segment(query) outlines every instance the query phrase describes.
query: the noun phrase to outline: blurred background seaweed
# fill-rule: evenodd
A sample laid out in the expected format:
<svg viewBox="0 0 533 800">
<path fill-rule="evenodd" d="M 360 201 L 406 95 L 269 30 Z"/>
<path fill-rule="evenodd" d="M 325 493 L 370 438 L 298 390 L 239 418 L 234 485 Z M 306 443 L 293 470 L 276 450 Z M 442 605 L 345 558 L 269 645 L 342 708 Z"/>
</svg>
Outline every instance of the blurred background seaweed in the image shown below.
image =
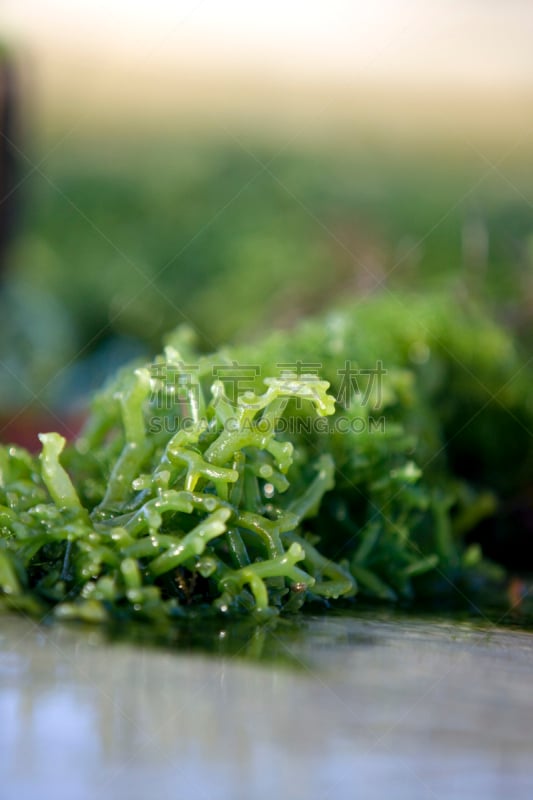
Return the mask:
<svg viewBox="0 0 533 800">
<path fill-rule="evenodd" d="M 274 4 L 267 14 L 235 1 L 221 9 L 178 3 L 115 3 L 112 10 L 93 2 L 9 2 L 3 8 L 4 38 L 11 48 L 2 55 L 3 116 L 2 224 L 15 234 L 2 261 L 0 406 L 7 415 L 25 405 L 67 410 L 116 366 L 137 353 L 154 352 L 165 332 L 184 320 L 194 327 L 208 350 L 227 341 L 242 341 L 334 305 L 338 298 L 388 291 L 448 289 L 472 296 L 488 306 L 530 347 L 533 298 L 533 180 L 530 169 L 533 116 L 533 59 L 529 45 L 533 16 L 527 4 L 462 3 L 356 3 Z"/>
</svg>

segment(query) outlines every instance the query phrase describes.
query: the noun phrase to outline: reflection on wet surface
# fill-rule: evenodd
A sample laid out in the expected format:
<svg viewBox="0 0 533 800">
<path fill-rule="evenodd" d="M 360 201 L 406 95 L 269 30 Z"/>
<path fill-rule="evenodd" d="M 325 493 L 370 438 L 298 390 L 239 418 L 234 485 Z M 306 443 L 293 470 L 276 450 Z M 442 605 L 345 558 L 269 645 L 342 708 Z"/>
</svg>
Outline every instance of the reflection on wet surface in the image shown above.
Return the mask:
<svg viewBox="0 0 533 800">
<path fill-rule="evenodd" d="M 2 798 L 24 800 L 38 798 L 180 798 L 190 794 L 208 800 L 367 798 L 529 798 L 533 796 L 533 636 L 528 633 L 476 627 L 472 625 L 369 612 L 317 617 L 262 628 L 212 625 L 210 655 L 195 649 L 203 637 L 190 630 L 177 637 L 173 647 L 159 648 L 143 642 L 111 642 L 105 632 L 65 626 L 43 627 L 19 617 L 0 617 L 0 751 Z"/>
</svg>

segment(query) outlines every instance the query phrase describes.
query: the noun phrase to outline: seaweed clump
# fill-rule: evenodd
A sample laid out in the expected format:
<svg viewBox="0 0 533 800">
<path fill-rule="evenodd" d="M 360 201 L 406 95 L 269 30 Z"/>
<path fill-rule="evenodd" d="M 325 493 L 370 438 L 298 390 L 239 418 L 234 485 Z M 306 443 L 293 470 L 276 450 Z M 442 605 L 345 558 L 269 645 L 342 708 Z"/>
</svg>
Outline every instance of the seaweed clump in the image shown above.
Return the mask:
<svg viewBox="0 0 533 800">
<path fill-rule="evenodd" d="M 298 610 L 305 604 L 363 597 L 390 601 L 441 594 L 458 586 L 476 586 L 495 571 L 484 563 L 478 543 L 465 545 L 465 536 L 494 511 L 505 488 L 476 482 L 456 468 L 461 438 L 455 415 L 466 397 L 473 403 L 472 370 L 476 368 L 478 421 L 489 411 L 484 392 L 496 397 L 489 384 L 503 386 L 499 398 L 513 418 L 531 413 L 519 387 L 500 382 L 517 369 L 511 345 L 498 328 L 478 318 L 467 322 L 491 347 L 490 357 L 466 347 L 455 308 L 454 341 L 436 304 L 427 318 L 418 307 L 418 323 L 379 300 L 302 325 L 292 334 L 275 334 L 261 343 L 205 355 L 198 352 L 188 330 L 178 329 L 154 363 L 125 368 L 94 397 L 85 427 L 71 444 L 56 433 L 42 433 L 39 456 L 15 446 L 0 446 L 0 600 L 5 605 L 36 613 L 100 622 L 125 619 L 168 620 L 198 609 L 217 614 L 252 613 L 260 617 Z M 530 450 L 521 457 L 526 471 Z"/>
</svg>

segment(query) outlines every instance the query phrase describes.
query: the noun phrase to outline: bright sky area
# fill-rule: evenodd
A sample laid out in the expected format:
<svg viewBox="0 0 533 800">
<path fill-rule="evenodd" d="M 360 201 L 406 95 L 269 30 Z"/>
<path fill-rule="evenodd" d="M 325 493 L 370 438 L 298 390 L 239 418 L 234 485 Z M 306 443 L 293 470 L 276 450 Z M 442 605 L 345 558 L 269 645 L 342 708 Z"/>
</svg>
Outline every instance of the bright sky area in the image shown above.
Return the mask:
<svg viewBox="0 0 533 800">
<path fill-rule="evenodd" d="M 191 59 L 209 70 L 211 66 L 263 70 L 288 77 L 320 76 L 346 82 L 363 79 L 407 82 L 416 84 L 475 85 L 533 85 L 533 3 L 528 0 L 392 0 L 272 0 L 261 4 L 243 0 L 60 0 L 3 0 L 0 12 L 2 30 L 19 41 L 45 49 L 60 48 L 98 51 L 118 59 L 160 61 Z"/>
</svg>

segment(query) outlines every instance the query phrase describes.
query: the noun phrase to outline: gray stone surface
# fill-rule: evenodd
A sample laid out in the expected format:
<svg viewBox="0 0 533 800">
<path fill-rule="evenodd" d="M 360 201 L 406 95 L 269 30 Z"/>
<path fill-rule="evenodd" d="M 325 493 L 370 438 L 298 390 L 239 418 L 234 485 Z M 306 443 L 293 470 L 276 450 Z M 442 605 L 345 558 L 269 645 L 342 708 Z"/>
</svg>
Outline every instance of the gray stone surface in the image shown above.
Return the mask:
<svg viewBox="0 0 533 800">
<path fill-rule="evenodd" d="M 18 617 L 0 616 L 0 796 L 5 800 L 124 798 L 136 800 L 191 797 L 195 800 L 326 800 L 394 798 L 407 799 L 533 798 L 533 634 L 395 616 L 366 614 L 308 618 L 295 630 L 290 625 L 244 638 L 238 655 L 210 654 L 107 641 L 102 632 L 67 626 L 44 627 Z M 219 644 L 232 639 L 232 629 L 218 633 Z"/>
</svg>

